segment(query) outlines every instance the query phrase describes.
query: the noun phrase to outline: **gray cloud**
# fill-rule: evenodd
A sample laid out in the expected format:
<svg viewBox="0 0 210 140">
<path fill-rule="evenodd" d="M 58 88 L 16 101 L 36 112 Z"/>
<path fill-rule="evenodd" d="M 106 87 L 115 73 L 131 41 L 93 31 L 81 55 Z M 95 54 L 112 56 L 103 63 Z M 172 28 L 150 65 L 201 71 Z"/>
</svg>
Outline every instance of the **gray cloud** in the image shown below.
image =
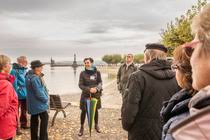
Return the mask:
<svg viewBox="0 0 210 140">
<path fill-rule="evenodd" d="M 33 58 L 39 58 L 39 57 L 47 59 L 51 56 L 63 58 L 70 57 L 73 52 L 78 53 L 78 56 L 82 58 L 87 55 L 99 58 L 104 54 L 109 53 L 124 53 L 128 52 L 137 53 L 144 51 L 144 45 L 149 42 L 157 42 L 160 38 L 159 34 L 161 29 L 165 27 L 167 22 L 169 22 L 192 6 L 191 5 L 198 0 L 189 0 L 187 1 L 179 0 L 174 1 L 164 0 L 112 0 L 53 0 L 0 0 L 0 52 L 5 53 L 13 57 L 24 54 L 32 57 Z"/>
</svg>

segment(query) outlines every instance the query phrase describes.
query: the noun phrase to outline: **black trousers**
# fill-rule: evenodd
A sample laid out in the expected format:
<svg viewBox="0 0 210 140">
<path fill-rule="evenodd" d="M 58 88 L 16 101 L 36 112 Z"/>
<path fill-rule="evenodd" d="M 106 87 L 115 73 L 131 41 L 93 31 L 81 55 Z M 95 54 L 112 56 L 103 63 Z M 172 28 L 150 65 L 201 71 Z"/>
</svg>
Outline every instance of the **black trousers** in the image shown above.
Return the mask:
<svg viewBox="0 0 210 140">
<path fill-rule="evenodd" d="M 31 127 L 30 125 L 31 129 L 31 140 L 48 140 L 48 121 L 49 117 L 47 111 L 34 115 L 31 115 Z M 38 135 L 39 119 L 40 117 L 40 129 L 39 138 Z"/>
<path fill-rule="evenodd" d="M 82 110 L 80 118 L 81 122 L 81 126 L 83 126 L 85 122 L 86 114 L 86 110 Z M 95 116 L 94 121 L 95 119 L 95 124 L 98 125 L 98 120 L 99 116 L 98 113 L 98 109 L 96 109 Z"/>
<path fill-rule="evenodd" d="M 20 115 L 19 122 L 20 120 L 20 127 L 27 127 L 27 108 L 26 99 L 24 100 L 18 100 L 19 104 L 18 107 L 20 108 L 21 112 L 19 112 Z M 19 109 L 17 110 L 19 111 Z"/>
</svg>

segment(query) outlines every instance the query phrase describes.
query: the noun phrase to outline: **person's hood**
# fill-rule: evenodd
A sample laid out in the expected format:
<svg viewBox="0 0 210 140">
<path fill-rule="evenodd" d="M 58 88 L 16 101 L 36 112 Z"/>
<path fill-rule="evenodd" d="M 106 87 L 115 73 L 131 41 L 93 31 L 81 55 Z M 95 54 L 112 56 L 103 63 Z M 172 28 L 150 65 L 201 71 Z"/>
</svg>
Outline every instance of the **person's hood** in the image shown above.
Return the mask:
<svg viewBox="0 0 210 140">
<path fill-rule="evenodd" d="M 210 85 L 202 89 L 197 93 L 193 96 L 189 104 L 190 112 L 192 114 L 194 114 L 198 112 L 203 108 L 210 105 Z"/>
<path fill-rule="evenodd" d="M 174 78 L 175 74 L 176 73 L 172 71 L 171 68 L 171 63 L 166 60 L 152 60 L 150 63 L 142 65 L 139 69 L 145 72 L 153 77 L 155 77 L 157 79 L 170 79 Z"/>
<path fill-rule="evenodd" d="M 13 69 L 23 69 L 23 70 L 28 68 L 24 67 L 23 67 L 16 63 L 13 63 Z"/>
<path fill-rule="evenodd" d="M 8 83 L 7 82 L 3 82 L 3 80 L 6 80 L 10 82 L 11 83 L 13 83 L 15 79 L 15 77 L 11 75 L 3 73 L 0 73 L 0 93 L 3 89 L 4 91 L 4 87 L 5 89 L 8 85 Z"/>
</svg>

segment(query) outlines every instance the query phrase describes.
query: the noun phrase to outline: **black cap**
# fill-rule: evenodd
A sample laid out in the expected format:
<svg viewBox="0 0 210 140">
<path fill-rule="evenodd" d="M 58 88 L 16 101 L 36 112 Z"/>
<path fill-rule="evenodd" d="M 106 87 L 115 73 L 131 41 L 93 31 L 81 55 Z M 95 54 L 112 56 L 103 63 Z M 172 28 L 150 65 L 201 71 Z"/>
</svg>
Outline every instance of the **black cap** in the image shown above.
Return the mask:
<svg viewBox="0 0 210 140">
<path fill-rule="evenodd" d="M 35 60 L 31 62 L 31 68 L 33 69 L 37 67 L 40 67 L 44 65 L 40 60 Z"/>
<path fill-rule="evenodd" d="M 146 44 L 144 52 L 148 49 L 155 49 L 165 52 L 166 54 L 168 50 L 164 45 L 156 43 L 149 43 L 151 44 Z"/>
</svg>

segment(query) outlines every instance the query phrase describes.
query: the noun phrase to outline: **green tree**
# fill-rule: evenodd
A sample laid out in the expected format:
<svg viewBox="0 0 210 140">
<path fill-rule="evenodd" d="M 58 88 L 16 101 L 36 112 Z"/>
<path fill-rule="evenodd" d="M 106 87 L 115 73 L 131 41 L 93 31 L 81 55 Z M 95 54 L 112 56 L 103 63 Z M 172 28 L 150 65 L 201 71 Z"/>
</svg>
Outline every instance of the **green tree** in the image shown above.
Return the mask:
<svg viewBox="0 0 210 140">
<path fill-rule="evenodd" d="M 111 59 L 110 55 L 104 55 L 102 58 L 103 61 L 109 64 L 111 64 L 112 58 Z"/>
<path fill-rule="evenodd" d="M 114 54 L 110 55 L 104 55 L 102 58 L 103 61 L 109 64 L 116 64 L 121 62 L 122 60 L 122 58 L 120 54 Z"/>
<path fill-rule="evenodd" d="M 202 7 L 206 5 L 207 4 L 207 0 L 198 0 L 197 4 L 192 6 L 185 14 L 180 16 L 180 17 L 175 18 L 175 21 L 173 22 L 168 23 L 166 29 L 163 29 L 161 35 L 161 41 L 164 45 L 168 47 L 169 52 L 169 56 L 172 56 L 172 53 L 174 49 L 180 45 L 185 44 L 183 43 L 189 42 L 193 39 L 193 35 L 191 33 L 191 27 L 190 27 L 193 17 L 198 14 Z"/>
<path fill-rule="evenodd" d="M 112 56 L 112 64 L 116 64 L 121 62 L 122 58 L 120 54 L 115 54 L 113 55 Z"/>
</svg>

